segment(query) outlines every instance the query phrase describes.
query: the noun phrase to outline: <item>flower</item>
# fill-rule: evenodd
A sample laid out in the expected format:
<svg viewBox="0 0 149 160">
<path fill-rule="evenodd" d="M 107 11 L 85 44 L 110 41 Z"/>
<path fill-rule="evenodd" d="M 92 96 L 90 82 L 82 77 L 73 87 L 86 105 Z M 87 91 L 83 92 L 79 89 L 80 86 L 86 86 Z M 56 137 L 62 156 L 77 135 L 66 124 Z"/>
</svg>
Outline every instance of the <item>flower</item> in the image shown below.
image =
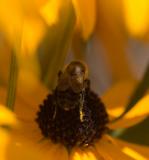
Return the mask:
<svg viewBox="0 0 149 160">
<path fill-rule="evenodd" d="M 15 151 L 14 147 L 20 149 L 19 153 L 23 155 L 20 151 L 26 149 L 21 145 L 26 146 L 24 141 L 27 139 L 34 145 L 39 148 L 42 155 L 41 159 L 69 159 L 74 160 L 83 159 L 87 160 L 104 159 L 133 159 L 131 158 L 140 159 L 148 158 L 146 152 L 148 148 L 142 146 L 144 152 L 141 152 L 139 146 L 134 146 L 130 144 L 126 144 L 122 141 L 113 138 L 106 134 L 104 134 L 102 129 L 106 128 L 107 118 L 106 112 L 104 110 L 104 117 L 101 113 L 101 117 L 94 112 L 96 118 L 104 121 L 102 127 L 96 123 L 92 126 L 93 119 L 92 114 L 87 110 L 83 111 L 80 107 L 80 122 L 84 121 L 82 118 L 84 113 L 88 114 L 86 119 L 91 121 L 85 121 L 85 127 L 93 130 L 89 135 L 82 131 L 81 125 L 80 130 L 81 136 L 85 135 L 84 139 L 80 141 L 74 145 L 68 146 L 64 143 L 54 143 L 52 137 L 46 138 L 45 129 L 44 127 L 49 130 L 51 126 L 51 121 L 48 126 L 43 126 L 48 124 L 43 121 L 47 120 L 44 113 L 48 107 L 50 101 L 45 100 L 42 109 L 39 110 L 38 106 L 42 103 L 48 93 L 47 89 L 35 79 L 40 75 L 38 69 L 39 69 L 37 57 L 33 54 L 29 54 L 34 63 L 30 63 L 31 66 L 26 64 L 26 60 L 23 62 L 23 58 L 29 60 L 27 53 L 36 53 L 36 50 L 45 32 L 45 23 L 42 18 L 50 25 L 57 22 L 59 6 L 60 4 L 52 0 L 47 2 L 45 7 L 42 2 L 43 8 L 38 12 L 33 12 L 37 9 L 31 6 L 26 8 L 26 2 L 24 1 L 24 9 L 30 12 L 29 17 L 27 14 L 22 28 L 22 20 L 24 20 L 24 11 L 22 14 L 20 3 L 16 0 L 18 10 L 16 10 L 16 17 L 14 25 L 9 27 L 9 23 L 5 17 L 0 18 L 2 22 L 2 28 L 11 40 L 15 44 L 14 48 L 18 54 L 19 76 L 18 91 L 14 110 L 21 123 L 20 129 L 14 129 L 14 136 L 22 137 L 14 140 L 21 143 L 11 143 L 10 150 L 12 145 L 12 152 L 8 152 L 8 156 Z M 130 92 L 129 89 L 132 85 L 131 83 L 122 83 L 112 89 L 103 96 L 102 99 L 107 108 L 110 117 L 110 121 L 107 125 L 110 129 L 129 127 L 139 122 L 148 116 L 149 112 L 147 105 L 147 101 L 149 100 L 149 96 L 147 95 L 140 100 L 127 114 L 117 121 L 113 123 L 111 122 L 118 114 L 122 113 Z M 117 29 L 108 16 L 103 16 L 100 20 L 110 22 L 111 25 L 102 25 L 103 31 L 99 26 L 99 35 L 101 36 L 107 50 L 110 54 L 109 59 L 114 62 L 118 60 L 116 53 L 120 52 L 122 56 L 120 65 L 117 68 L 117 63 L 113 63 L 112 71 L 117 73 L 115 79 L 119 80 L 132 77 L 127 65 L 127 61 L 125 61 L 124 51 L 125 37 L 120 35 Z M 79 32 L 82 32 L 82 37 L 86 40 L 89 38 L 95 26 L 96 1 L 90 2 L 87 8 L 91 8 L 91 12 L 84 10 L 83 4 L 85 1 L 80 2 L 74 0 L 73 2 L 77 17 L 77 25 Z M 62 33 L 69 28 L 71 28 L 70 34 L 68 37 L 68 42 L 72 35 L 73 25 L 75 21 L 74 12 L 70 0 L 65 7 L 73 13 L 72 19 L 66 11 L 64 15 L 67 15 L 65 20 L 61 18 L 65 27 L 64 31 Z M 56 52 L 49 52 L 60 60 L 59 53 L 67 52 L 61 50 L 60 45 L 67 44 L 60 39 L 61 43 L 55 46 L 57 55 L 53 54 Z M 54 70 L 50 65 L 45 67 L 48 68 L 46 80 L 49 79 L 53 82 L 51 76 L 54 76 L 53 71 L 57 74 L 55 70 L 55 66 L 53 64 Z M 54 13 L 57 13 L 55 17 L 51 17 L 49 7 L 54 6 Z M 91 137 L 97 134 L 103 134 L 102 137 L 96 136 L 96 140 L 92 141 Z M 68 18 L 73 24 L 68 27 L 65 26 L 65 22 L 69 22 Z M 119 36 L 121 45 L 114 47 L 115 41 L 119 41 Z M 113 36 L 109 37 L 107 34 L 109 30 L 114 32 Z M 53 45 L 57 39 L 49 36 Z M 33 77 L 31 68 L 36 72 L 37 76 Z M 91 97 L 99 99 L 94 93 L 91 93 Z M 5 116 L 1 116 L 1 121 L 6 121 Z M 24 80 L 28 85 L 22 88 L 23 84 Z M 7 13 L 2 5 L 2 13 Z M 18 31 L 15 38 L 13 30 Z M 49 58 L 45 58 L 49 62 L 50 57 L 51 56 L 48 51 Z M 35 30 L 35 33 L 29 34 L 31 30 Z M 82 93 L 81 102 L 84 101 L 84 97 Z M 69 141 L 73 140 L 72 137 L 67 137 Z M 101 7 L 106 5 L 100 1 Z M 62 106 L 64 110 L 67 110 L 67 106 Z M 7 6 L 7 1 L 1 3 Z M 108 11 L 103 9 L 98 11 L 103 12 Z M 62 54 L 62 62 L 65 56 L 66 55 Z M 38 24 L 39 24 L 39 28 L 33 28 Z M 13 14 L 6 16 L 11 18 Z M 53 129 L 54 136 L 57 136 L 54 131 Z M 44 17 L 38 17 L 39 14 Z M 19 54 L 21 53 L 26 53 L 23 55 Z M 5 92 L 4 88 L 1 92 Z M 48 112 L 46 116 L 50 116 Z M 101 119 L 102 115 L 105 119 Z M 87 144 L 87 148 L 83 146 Z M 10 24 L 13 24 L 13 19 Z M 62 34 L 62 37 L 67 36 Z M 51 68 L 52 72 L 49 75 Z M 101 103 L 101 108 L 104 108 Z M 50 134 L 53 132 L 50 129 Z M 16 154 L 16 159 L 19 157 Z M 28 83 L 25 81 L 29 79 Z M 54 120 L 55 115 L 54 113 L 53 118 Z M 87 14 L 86 18 L 83 17 Z M 48 44 L 49 46 L 49 41 L 47 39 Z M 64 119 L 69 117 L 65 116 Z M 96 131 L 100 131 L 101 128 L 101 133 Z M 21 23 L 21 26 L 17 25 Z M 22 36 L 20 39 L 20 33 Z M 20 44 L 16 43 L 19 41 Z M 54 127 L 56 126 L 53 122 Z M 12 9 L 13 7 L 8 7 Z M 87 101 L 90 97 L 89 95 Z M 59 129 L 58 127 L 54 129 Z M 87 28 L 87 24 L 89 24 Z M 57 61 L 57 59 L 53 58 Z M 3 97 L 3 93 L 1 97 Z M 63 100 L 62 96 L 61 100 Z M 31 151 L 35 151 L 31 149 Z"/>
<path fill-rule="evenodd" d="M 15 112 L 22 125 L 20 129 L 14 131 L 14 135 L 19 135 L 23 139 L 27 139 L 33 144 L 37 147 L 39 147 L 39 151 L 42 155 L 42 159 L 67 160 L 69 159 L 74 160 L 82 160 L 111 159 L 123 159 L 127 160 L 136 159 L 144 160 L 149 158 L 148 151 L 148 147 L 140 146 L 132 144 L 113 138 L 106 134 L 102 136 L 102 138 L 97 141 L 92 145 L 88 147 L 84 148 L 77 147 L 73 147 L 71 151 L 67 149 L 64 145 L 57 143 L 58 144 L 53 143 L 50 139 L 44 138 L 35 120 L 37 116 L 37 112 L 39 111 L 38 105 L 42 103 L 43 100 L 48 93 L 47 89 L 39 83 L 33 90 L 27 91 L 19 90 L 17 96 L 15 106 Z M 122 82 L 111 88 L 102 98 L 105 104 L 107 104 L 107 108 L 108 112 L 111 116 L 111 118 L 117 116 L 117 113 L 113 110 L 121 110 L 119 113 L 124 110 L 124 106 L 128 99 L 131 94 L 133 88 L 132 86 L 133 82 Z M 118 121 L 114 123 L 108 123 L 109 128 L 115 129 L 118 128 L 129 127 L 139 122 L 143 119 L 148 116 L 149 112 L 147 105 L 149 99 L 149 95 L 147 95 L 139 101 L 125 116 Z M 4 99 L 4 94 L 1 93 L 1 98 Z M 121 90 L 121 94 L 117 94 L 120 92 Z M 5 91 L 3 88 L 3 93 Z"/>
</svg>

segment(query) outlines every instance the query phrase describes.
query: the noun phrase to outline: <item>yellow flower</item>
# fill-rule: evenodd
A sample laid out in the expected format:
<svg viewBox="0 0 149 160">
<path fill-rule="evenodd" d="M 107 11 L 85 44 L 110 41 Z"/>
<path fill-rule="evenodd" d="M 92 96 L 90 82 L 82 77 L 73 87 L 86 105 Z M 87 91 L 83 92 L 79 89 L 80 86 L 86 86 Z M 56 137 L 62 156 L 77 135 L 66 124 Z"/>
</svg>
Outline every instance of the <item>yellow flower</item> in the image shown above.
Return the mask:
<svg viewBox="0 0 149 160">
<path fill-rule="evenodd" d="M 39 82 L 38 86 L 31 91 L 23 91 L 19 90 L 17 96 L 15 106 L 15 112 L 22 125 L 21 129 L 14 131 L 14 134 L 19 135 L 23 139 L 27 139 L 38 148 L 39 146 L 39 151 L 42 155 L 41 159 L 68 160 L 68 159 L 75 160 L 88 160 L 105 159 L 109 160 L 114 159 L 129 160 L 133 159 L 146 160 L 149 158 L 149 148 L 144 146 L 140 146 L 115 139 L 106 134 L 105 134 L 99 139 L 92 144 L 87 147 L 73 147 L 70 151 L 62 144 L 58 143 L 54 143 L 48 138 L 44 138 L 35 120 L 37 117 L 37 113 L 39 110 L 38 106 L 39 106 L 48 94 L 48 90 L 43 86 Z M 102 98 L 107 107 L 108 112 L 112 118 L 118 116 L 118 113 L 122 112 L 127 101 L 131 94 L 133 88 L 132 85 L 135 82 L 123 82 L 116 85 L 103 96 Z M 114 129 L 126 127 L 129 127 L 139 122 L 143 119 L 148 116 L 149 112 L 148 105 L 149 95 L 147 95 L 139 101 L 124 117 L 114 123 L 108 123 L 109 128 Z M 0 94 L 1 98 L 4 98 L 4 94 Z M 115 110 L 120 110 L 120 112 L 116 112 Z M 3 88 L 3 93 L 5 91 Z"/>
</svg>

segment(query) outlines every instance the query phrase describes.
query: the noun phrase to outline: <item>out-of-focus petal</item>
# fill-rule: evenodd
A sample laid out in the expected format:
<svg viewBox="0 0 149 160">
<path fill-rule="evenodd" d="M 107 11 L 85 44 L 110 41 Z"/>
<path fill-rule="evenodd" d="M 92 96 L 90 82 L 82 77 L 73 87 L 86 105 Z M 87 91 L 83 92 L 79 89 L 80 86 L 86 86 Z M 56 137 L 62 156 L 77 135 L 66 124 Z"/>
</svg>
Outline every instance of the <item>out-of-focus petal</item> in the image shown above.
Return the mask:
<svg viewBox="0 0 149 160">
<path fill-rule="evenodd" d="M 36 84 L 34 84 L 34 88 L 30 88 L 26 87 L 26 91 L 24 88 L 19 87 L 18 90 L 16 97 L 15 105 L 14 107 L 14 111 L 16 115 L 20 122 L 20 128 L 19 128 L 16 130 L 14 130 L 14 134 L 17 133 L 21 135 L 22 135 L 23 139 L 25 137 L 29 139 L 34 143 L 36 143 L 43 138 L 40 130 L 36 122 L 35 121 L 40 104 L 42 104 L 43 101 L 46 97 L 48 93 L 48 91 L 37 79 Z M 27 130 L 30 129 L 30 131 Z"/>
<path fill-rule="evenodd" d="M 123 0 L 123 7 L 124 15 L 126 26 L 128 30 L 129 33 L 133 36 L 142 37 L 148 31 L 149 23 L 149 19 L 148 21 L 149 15 L 149 1 L 147 0 Z"/>
<path fill-rule="evenodd" d="M 21 47 L 22 45 L 22 53 L 25 54 L 35 54 L 36 50 L 38 47 L 38 46 L 42 40 L 42 39 L 44 36 L 46 32 L 46 26 L 43 21 L 40 17 L 39 15 L 39 18 L 37 14 L 37 17 L 29 17 L 25 18 L 23 23 L 22 30 L 22 38 L 21 36 L 22 41 L 20 42 L 22 42 Z"/>
<path fill-rule="evenodd" d="M 82 32 L 82 35 L 85 40 L 87 40 L 92 33 L 94 29 L 96 21 L 96 0 L 87 1 L 83 0 L 79 1 L 81 0 L 72 0 L 72 2 L 73 2 L 76 13 L 77 19 L 77 29 Z"/>
<path fill-rule="evenodd" d="M 122 5 L 122 1 L 116 0 L 112 0 L 108 1 L 108 0 L 101 1 L 102 0 L 98 1 L 98 11 L 97 29 L 97 34 L 96 34 L 98 38 L 100 43 L 102 43 L 105 49 L 105 55 L 107 59 L 107 64 L 109 65 L 109 69 L 112 73 L 113 79 L 115 81 L 134 78 L 132 74 L 129 65 L 129 61 L 128 63 L 125 47 L 126 49 L 126 34 L 124 34 L 124 30 L 122 26 L 124 26 L 123 23 Z M 118 67 L 117 65 L 118 63 Z"/>
<path fill-rule="evenodd" d="M 40 160 L 42 159 L 42 155 L 40 153 L 37 149 L 37 147 L 31 144 L 30 141 L 26 140 L 25 138 L 23 139 L 19 137 L 18 137 L 15 135 L 11 136 L 10 134 L 10 140 L 7 146 L 7 148 L 5 152 L 6 154 L 5 156 L 6 160 L 21 160 L 19 159 L 24 160 Z"/>
<path fill-rule="evenodd" d="M 19 106 L 21 111 L 21 108 L 25 108 L 26 107 L 30 108 L 34 110 L 38 110 L 37 109 L 40 104 L 42 104 L 43 101 L 46 97 L 49 92 L 47 88 L 43 85 L 42 85 L 40 81 L 37 80 L 35 85 L 34 88 L 27 88 L 26 90 L 24 89 L 18 88 L 17 97 L 15 107 L 16 113 Z M 21 106 L 22 103 L 22 107 Z"/>
<path fill-rule="evenodd" d="M 38 87 L 40 76 L 40 67 L 37 55 L 35 54 L 36 55 L 29 54 L 25 53 L 27 54 L 19 54 L 17 55 L 18 65 L 19 70 L 18 71 L 18 77 L 17 84 L 18 82 L 17 86 L 19 90 L 23 91 L 27 91 L 31 92 L 33 89 Z"/>
<path fill-rule="evenodd" d="M 149 147 L 141 145 L 134 144 L 130 143 L 117 139 L 114 140 L 117 142 L 117 143 L 120 148 L 121 146 L 121 149 L 124 153 L 129 155 L 130 156 L 135 159 L 141 160 L 145 160 L 149 159 Z"/>
<path fill-rule="evenodd" d="M 3 129 L 0 128 L 0 159 L 2 160 L 6 160 L 5 157 L 6 159 L 5 155 L 6 157 L 6 150 L 9 143 L 10 138 L 8 132 L 3 130 Z"/>
<path fill-rule="evenodd" d="M 115 118 L 119 116 L 124 112 L 125 108 L 125 107 L 129 101 L 129 99 L 135 88 L 137 83 L 135 82 L 137 81 L 122 81 L 118 83 L 117 83 L 107 91 L 105 93 L 102 97 L 102 100 L 106 107 L 108 113 L 111 118 L 111 119 Z"/>
<path fill-rule="evenodd" d="M 4 106 L 2 105 L 0 105 L 0 158 L 2 160 L 6 160 L 7 148 L 8 144 L 9 146 L 10 136 L 10 130 L 8 130 L 4 127 L 5 128 L 1 127 L 2 126 L 7 126 L 9 127 L 14 126 L 18 123 L 17 122 L 15 115 Z"/>
<path fill-rule="evenodd" d="M 103 160 L 103 156 L 102 156 L 99 154 L 98 153 L 95 148 L 91 147 L 87 148 L 79 149 L 78 148 L 74 149 L 71 154 L 70 156 L 70 160 L 98 160 L 96 159 L 100 160 Z"/>
<path fill-rule="evenodd" d="M 7 37 L 11 42 L 16 38 L 16 37 L 15 33 L 16 34 L 20 33 L 22 25 L 22 20 L 23 20 L 22 18 L 23 16 L 21 8 L 21 3 L 17 0 L 12 0 L 14 1 L 8 0 L 1 0 L 0 3 L 0 24 L 1 22 L 0 26 L 1 28 L 5 33 Z"/>
<path fill-rule="evenodd" d="M 13 0 L 15 1 L 7 0 L 1 0 L 0 3 L 0 26 L 1 30 L 7 38 L 7 39 L 19 53 L 17 54 L 26 53 L 31 54 L 35 53 L 35 51 L 45 32 L 46 26 L 40 14 L 39 15 L 39 10 L 36 6 L 34 2 L 25 1 L 21 0 Z"/>
<path fill-rule="evenodd" d="M 56 0 L 49 0 L 47 1 L 45 2 L 47 3 L 43 3 L 45 4 L 41 6 L 40 11 L 40 12 L 42 16 L 45 20 L 46 22 L 49 26 L 52 25 L 56 24 L 59 19 L 60 9 L 61 5 L 65 2 L 61 0 L 62 1 Z"/>
<path fill-rule="evenodd" d="M 149 94 L 145 96 L 133 107 L 133 108 L 120 119 L 114 122 L 109 124 L 109 128 L 114 129 L 120 128 L 124 128 L 129 127 L 138 123 L 145 119 L 148 115 L 149 117 L 149 109 L 148 105 L 149 99 Z"/>
<path fill-rule="evenodd" d="M 114 160 L 118 159 L 123 160 L 134 160 L 134 159 L 122 152 L 123 151 L 119 148 L 114 140 L 108 136 L 105 136 L 95 144 L 96 150 L 97 150 L 99 154 L 103 155 L 104 159 L 109 160 Z"/>
<path fill-rule="evenodd" d="M 34 142 L 36 142 L 43 138 L 42 137 L 40 130 L 36 122 L 35 121 L 37 112 L 39 108 L 39 106 L 46 97 L 48 93 L 48 91 L 39 81 L 36 85 L 36 87 L 31 89 L 26 88 L 26 90 L 22 89 L 21 87 L 19 88 L 17 93 L 16 98 L 14 109 L 14 111 L 16 115 L 19 120 L 20 124 L 18 128 L 16 129 L 14 129 L 13 134 L 17 133 L 23 136 L 21 137 L 24 138 L 26 137 Z M 5 88 L 0 88 L 0 101 L 3 105 L 5 103 L 6 97 L 6 93 L 7 93 Z M 2 116 L 4 117 L 0 117 L 0 120 L 2 118 L 3 122 L 6 118 L 10 124 L 9 119 L 9 117 L 7 116 Z M 7 121 L 4 123 L 7 124 Z M 30 129 L 30 132 L 27 130 Z M 0 114 L 1 116 L 1 111 Z M 10 118 L 12 118 L 11 116 Z"/>
<path fill-rule="evenodd" d="M 15 115 L 4 106 L 0 104 L 0 125 L 15 125 L 17 122 Z"/>
</svg>

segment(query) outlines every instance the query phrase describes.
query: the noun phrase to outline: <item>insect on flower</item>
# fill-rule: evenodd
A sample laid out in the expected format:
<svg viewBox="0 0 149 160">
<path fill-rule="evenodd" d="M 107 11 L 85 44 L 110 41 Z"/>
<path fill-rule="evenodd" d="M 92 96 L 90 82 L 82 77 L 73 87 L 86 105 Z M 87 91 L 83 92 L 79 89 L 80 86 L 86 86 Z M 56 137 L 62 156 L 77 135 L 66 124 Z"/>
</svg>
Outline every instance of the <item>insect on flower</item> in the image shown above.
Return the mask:
<svg viewBox="0 0 149 160">
<path fill-rule="evenodd" d="M 47 98 L 44 102 L 40 107 L 40 111 L 38 112 L 36 121 L 40 128 L 43 135 L 51 140 L 56 143 L 61 143 L 67 147 L 67 148 L 71 148 L 75 146 L 81 146 L 83 147 L 93 143 L 96 140 L 100 138 L 107 129 L 106 125 L 108 122 L 108 116 L 104 106 L 97 95 L 91 90 L 90 86 L 90 82 L 88 79 L 88 72 L 87 68 L 85 64 L 79 61 L 73 61 L 66 66 L 64 70 L 58 73 L 58 81 L 57 85 L 52 94 L 49 94 Z"/>
</svg>

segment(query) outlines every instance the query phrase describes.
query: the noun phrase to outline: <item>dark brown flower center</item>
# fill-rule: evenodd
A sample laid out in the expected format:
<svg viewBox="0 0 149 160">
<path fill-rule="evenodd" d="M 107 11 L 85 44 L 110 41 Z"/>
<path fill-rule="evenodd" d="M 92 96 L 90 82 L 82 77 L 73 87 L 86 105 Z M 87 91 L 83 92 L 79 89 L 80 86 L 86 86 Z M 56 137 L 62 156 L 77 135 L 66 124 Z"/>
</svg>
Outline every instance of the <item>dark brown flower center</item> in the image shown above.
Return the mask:
<svg viewBox="0 0 149 160">
<path fill-rule="evenodd" d="M 107 129 L 106 125 L 108 122 L 108 116 L 104 106 L 97 95 L 89 89 L 86 90 L 84 94 L 84 99 L 82 109 L 81 107 L 80 98 L 80 94 L 72 92 L 72 91 L 68 89 L 69 90 L 63 91 L 54 91 L 53 94 L 49 94 L 46 100 L 44 100 L 43 105 L 40 106 L 40 109 L 37 115 L 36 121 L 38 124 L 44 137 L 50 138 L 54 143 L 61 143 L 67 147 L 67 148 L 71 148 L 75 146 L 87 146 L 91 144 L 96 140 L 100 138 Z"/>
</svg>

